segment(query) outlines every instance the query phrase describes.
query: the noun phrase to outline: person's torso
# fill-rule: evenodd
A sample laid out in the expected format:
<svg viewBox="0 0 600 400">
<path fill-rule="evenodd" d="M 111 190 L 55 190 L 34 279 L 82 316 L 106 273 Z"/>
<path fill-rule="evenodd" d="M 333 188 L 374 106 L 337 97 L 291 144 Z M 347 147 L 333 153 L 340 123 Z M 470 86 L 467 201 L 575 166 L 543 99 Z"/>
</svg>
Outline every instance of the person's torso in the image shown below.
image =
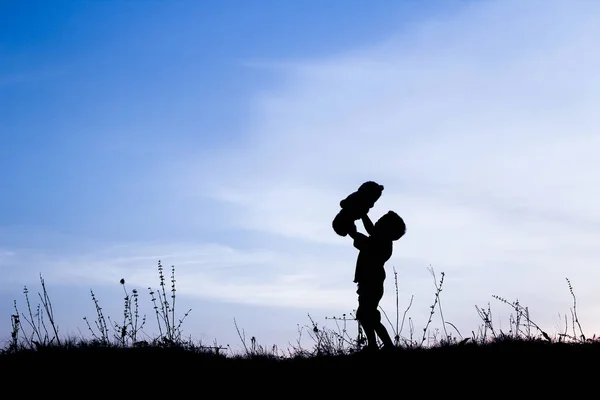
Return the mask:
<svg viewBox="0 0 600 400">
<path fill-rule="evenodd" d="M 375 282 L 384 281 L 386 277 L 384 265 L 391 258 L 393 247 L 393 242 L 379 240 L 369 237 L 368 244 L 365 249 L 361 250 L 357 258 L 354 282 L 362 282 L 371 281 Z"/>
</svg>

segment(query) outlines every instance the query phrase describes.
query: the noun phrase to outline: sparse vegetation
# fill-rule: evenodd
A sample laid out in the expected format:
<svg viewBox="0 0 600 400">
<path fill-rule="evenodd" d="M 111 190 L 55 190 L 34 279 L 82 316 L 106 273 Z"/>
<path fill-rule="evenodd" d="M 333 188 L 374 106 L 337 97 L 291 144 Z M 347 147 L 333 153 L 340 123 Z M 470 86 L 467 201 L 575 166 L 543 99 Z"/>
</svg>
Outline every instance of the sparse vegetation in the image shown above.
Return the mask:
<svg viewBox="0 0 600 400">
<path fill-rule="evenodd" d="M 166 289 L 167 283 L 160 260 L 158 266 L 159 289 L 148 288 L 156 322 L 157 337 L 151 337 L 144 330 L 151 321 L 140 313 L 139 293 L 137 289 L 128 290 L 124 278 L 120 282 L 124 292 L 122 321 L 116 321 L 104 314 L 100 301 L 91 290 L 90 295 L 96 311 L 95 319 L 83 318 L 89 333 L 87 337 L 61 337 L 46 284 L 40 274 L 41 289 L 38 306 L 32 307 L 29 288 L 24 287 L 25 311 L 21 311 L 15 299 L 10 338 L 0 353 L 0 363 L 4 366 L 31 362 L 52 364 L 59 361 L 71 360 L 79 367 L 124 362 L 128 365 L 163 362 L 167 364 L 194 362 L 196 366 L 297 366 L 310 365 L 344 367 L 386 357 L 396 358 L 401 365 L 425 362 L 451 362 L 468 359 L 487 364 L 515 356 L 512 362 L 521 362 L 545 355 L 559 356 L 596 357 L 600 352 L 600 341 L 595 336 L 587 337 L 584 333 L 577 314 L 577 302 L 571 282 L 567 278 L 567 286 L 572 296 L 571 319 L 565 318 L 565 330 L 553 338 L 532 320 L 529 309 L 517 300 L 513 301 L 494 295 L 494 299 L 512 309 L 507 331 L 496 328 L 493 322 L 491 304 L 474 307 L 481 319 L 481 327 L 464 337 L 455 325 L 444 319 L 441 297 L 445 274 L 441 272 L 439 281 L 434 270 L 430 268 L 436 290 L 425 327 L 417 334 L 411 318 L 407 316 L 413 301 L 412 297 L 401 316 L 398 295 L 397 274 L 395 270 L 396 298 L 395 321 L 391 321 L 383 309 L 382 314 L 393 331 L 397 352 L 373 354 L 363 352 L 365 341 L 352 313 L 326 319 L 333 321 L 335 328 L 323 327 L 308 314 L 309 324 L 298 328 L 298 341 L 287 349 L 260 345 L 256 337 L 247 338 L 245 331 L 233 321 L 243 347 L 242 353 L 235 353 L 230 346 L 222 346 L 217 343 L 207 345 L 183 336 L 182 326 L 191 309 L 181 315 L 176 312 L 175 266 L 171 267 L 170 290 Z M 300 343 L 305 334 L 315 343 L 311 348 L 303 348 Z M 430 327 L 436 313 L 440 316 L 442 331 Z M 407 325 L 408 333 L 402 333 Z"/>
</svg>

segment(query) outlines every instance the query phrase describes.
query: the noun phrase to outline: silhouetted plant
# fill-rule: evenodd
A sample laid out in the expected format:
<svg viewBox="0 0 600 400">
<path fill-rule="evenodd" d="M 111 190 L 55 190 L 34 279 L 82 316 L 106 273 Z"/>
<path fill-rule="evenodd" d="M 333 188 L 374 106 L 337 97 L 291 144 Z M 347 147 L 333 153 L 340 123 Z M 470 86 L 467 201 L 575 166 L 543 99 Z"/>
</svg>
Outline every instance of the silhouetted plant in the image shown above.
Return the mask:
<svg viewBox="0 0 600 400">
<path fill-rule="evenodd" d="M 122 323 L 113 322 L 110 317 L 106 317 L 94 292 L 89 290 L 96 309 L 96 320 L 92 323 L 84 316 L 92 341 L 73 338 L 59 339 L 58 332 L 51 301 L 44 280 L 40 274 L 42 292 L 38 294 L 40 302 L 36 307 L 32 307 L 27 286 L 23 291 L 27 308 L 26 313 L 19 312 L 16 299 L 11 317 L 11 335 L 6 347 L 0 353 L 16 353 L 22 350 L 61 349 L 82 349 L 104 347 L 118 351 L 126 347 L 140 348 L 151 347 L 169 348 L 174 351 L 225 357 L 220 351 L 229 350 L 230 354 L 234 354 L 229 345 L 222 347 L 215 342 L 213 346 L 205 346 L 200 343 L 196 344 L 191 338 L 183 339 L 181 326 L 191 309 L 179 319 L 175 313 L 175 280 L 174 265 L 171 269 L 171 291 L 167 292 L 162 266 L 159 260 L 158 267 L 160 286 L 156 291 L 149 289 L 158 324 L 159 336 L 149 342 L 140 339 L 146 320 L 146 315 L 141 316 L 139 310 L 139 294 L 137 289 L 127 290 L 124 279 L 119 280 L 125 293 Z M 394 345 L 421 351 L 455 345 L 484 346 L 492 342 L 513 343 L 519 341 L 542 341 L 553 343 L 549 335 L 531 320 L 529 308 L 522 305 L 518 300 L 511 302 L 499 296 L 492 296 L 512 308 L 514 312 L 509 315 L 509 330 L 505 332 L 494 328 L 491 307 L 475 307 L 483 323 L 471 337 L 463 338 L 456 326 L 445 320 L 442 310 L 440 295 L 444 281 L 444 272 L 438 282 L 432 267 L 429 271 L 434 278 L 435 296 L 423 334 L 418 340 L 413 340 L 414 326 L 412 318 L 406 315 L 413 305 L 413 295 L 400 322 L 397 275 L 394 268 L 396 292 L 396 322 L 392 323 L 383 309 L 383 313 L 394 331 Z M 276 346 L 264 346 L 259 344 L 257 338 L 253 335 L 247 342 L 244 330 L 239 328 L 234 318 L 234 324 L 244 348 L 243 358 L 250 360 L 280 361 L 286 359 L 328 359 L 350 355 L 362 349 L 365 343 L 354 314 L 350 313 L 337 317 L 324 317 L 335 323 L 334 330 L 319 324 L 308 314 L 310 324 L 299 328 L 298 345 L 283 351 Z M 565 333 L 559 333 L 557 342 L 571 342 L 581 344 L 597 342 L 597 337 L 585 338 L 577 313 L 577 302 L 571 282 L 566 280 L 574 303 L 570 309 L 572 334 L 569 333 L 569 320 L 565 314 Z M 307 349 L 303 348 L 300 339 L 305 333 L 314 341 L 314 347 Z M 442 328 L 430 328 L 436 308 L 440 314 Z M 358 333 L 355 339 L 348 324 L 357 323 Z M 407 321 L 410 333 L 408 339 L 401 335 Z M 453 337 L 446 329 L 446 324 L 456 331 L 458 337 Z"/>
<path fill-rule="evenodd" d="M 423 329 L 423 334 L 422 339 L 420 345 L 422 346 L 426 339 L 427 333 L 428 328 L 432 321 L 433 316 L 435 312 L 435 307 L 439 304 L 440 300 L 440 294 L 442 290 L 443 283 L 445 274 L 442 271 L 441 275 L 441 279 L 439 285 L 437 283 L 434 270 L 430 266 L 429 271 L 433 276 L 436 289 L 434 300 L 434 303 L 430 307 L 430 311 L 429 318 L 426 325 Z M 441 305 L 440 308 L 440 312 L 442 320 L 442 323 L 444 323 L 443 319 L 443 315 L 441 312 Z M 447 339 L 447 333 L 446 336 Z"/>
<path fill-rule="evenodd" d="M 340 317 L 326 317 L 326 319 L 335 321 L 336 325 L 337 331 L 328 328 L 324 326 L 320 327 L 309 314 L 308 317 L 312 326 L 305 326 L 307 334 L 316 343 L 310 354 L 317 356 L 326 355 L 336 355 L 352 353 L 361 349 L 365 345 L 365 340 L 359 328 L 357 339 L 353 339 L 349 334 L 347 328 L 347 321 L 351 320 L 356 321 L 355 315 L 351 313 L 348 319 L 345 313 Z M 342 320 L 342 325 L 339 324 Z"/>
<path fill-rule="evenodd" d="M 585 341 L 586 339 L 581 326 L 577 313 L 577 303 L 573 288 L 571 283 L 569 279 L 565 278 L 567 282 L 570 293 L 573 299 L 573 306 L 571 310 L 572 317 L 573 321 L 573 336 L 576 337 L 578 336 L 580 340 Z M 575 329 L 576 324 L 579 329 L 579 335 L 577 335 Z"/>
<path fill-rule="evenodd" d="M 40 280 L 42 292 L 37 292 L 41 303 L 38 303 L 35 308 L 35 312 L 33 312 L 29 296 L 29 289 L 25 285 L 23 291 L 26 302 L 28 314 L 20 313 L 18 309 L 16 299 L 13 303 L 15 314 L 11 314 L 11 325 L 12 327 L 10 348 L 15 350 L 21 347 L 31 348 L 33 347 L 38 348 L 51 345 L 61 345 L 61 341 L 58 332 L 58 327 L 55 321 L 51 300 L 46 288 L 45 281 L 40 273 Z M 28 334 L 21 323 L 21 316 L 26 322 L 31 330 Z M 50 326 L 50 332 L 46 321 L 46 320 Z M 21 342 L 18 341 L 21 336 Z"/>
<path fill-rule="evenodd" d="M 18 313 L 16 314 L 12 314 L 11 317 L 11 342 L 10 340 L 8 351 L 11 352 L 18 350 L 19 344 L 18 340 L 20 327 L 20 319 Z"/>
<path fill-rule="evenodd" d="M 531 320 L 528 308 L 521 305 L 518 300 L 511 302 L 501 297 L 496 295 L 492 295 L 492 297 L 508 305 L 513 308 L 517 315 L 518 319 L 512 319 L 514 328 L 514 334 L 512 335 L 503 333 L 502 330 L 500 337 L 504 339 L 504 338 L 508 337 L 513 339 L 522 335 L 523 335 L 528 339 L 532 338 L 530 331 L 531 326 L 535 327 L 540 334 L 548 341 L 552 341 L 548 334 L 539 327 L 536 323 Z M 528 331 L 527 333 L 523 332 L 521 326 L 521 318 L 522 316 L 525 320 Z"/>
<path fill-rule="evenodd" d="M 473 330 L 473 341 L 483 342 L 487 341 L 488 335 L 488 331 L 490 332 L 493 338 L 496 338 L 496 333 L 493 326 L 492 317 L 491 305 L 488 303 L 487 309 L 482 308 L 475 306 L 476 309 L 480 317 L 483 321 L 483 326 L 479 328 L 478 336 Z"/>
<path fill-rule="evenodd" d="M 395 295 L 396 316 L 395 325 L 393 325 L 383 307 L 379 306 L 379 308 L 388 322 L 394 335 L 394 346 L 400 346 L 401 333 L 404 325 L 406 314 L 412 305 L 414 295 L 412 296 L 408 306 L 403 315 L 402 323 L 400 326 L 399 315 L 399 298 L 398 281 L 397 272 L 394 265 L 393 270 L 394 275 Z"/>
<path fill-rule="evenodd" d="M 347 352 L 351 353 L 359 350 L 367 343 L 359 323 L 358 325 L 357 336 L 354 340 L 349 334 L 347 325 L 348 321 L 356 321 L 355 312 L 352 312 L 348 314 L 342 314 L 342 317 L 327 317 L 324 319 L 335 321 L 337 331 L 331 330 L 327 333 L 327 328 L 323 328 L 326 333 L 335 338 L 334 342 L 337 348 L 335 352 Z M 316 325 L 313 320 L 313 326 L 317 326 Z"/>
<path fill-rule="evenodd" d="M 150 287 L 148 288 L 155 311 L 160 337 L 157 339 L 164 344 L 173 345 L 181 341 L 182 336 L 181 327 L 183 322 L 192 310 L 190 308 L 176 324 L 175 318 L 175 302 L 176 298 L 175 275 L 175 266 L 171 267 L 171 292 L 170 296 L 171 302 L 169 302 L 165 288 L 165 277 L 163 271 L 163 267 L 160 261 L 158 261 L 158 270 L 160 283 L 160 287 L 156 292 Z"/>
<path fill-rule="evenodd" d="M 247 358 L 272 358 L 276 359 L 280 358 L 284 356 L 284 354 L 280 354 L 280 352 L 276 345 L 272 345 L 270 349 L 263 346 L 259 344 L 255 336 L 250 337 L 250 345 L 247 344 L 245 330 L 238 327 L 237 322 L 234 317 L 234 325 L 242 344 L 244 351 L 243 356 Z"/>
<path fill-rule="evenodd" d="M 90 288 L 90 293 L 95 306 L 96 313 L 97 317 L 94 321 L 98 334 L 93 330 L 86 316 L 82 318 L 86 323 L 89 331 L 90 331 L 92 336 L 99 344 L 103 345 L 107 345 L 110 343 L 108 327 L 106 320 L 101 307 L 100 308 L 99 302 L 94 293 Z"/>
<path fill-rule="evenodd" d="M 114 322 L 108 317 L 114 330 L 114 340 L 122 346 L 139 344 L 137 339 L 139 334 L 146 322 L 146 315 L 143 316 L 141 322 L 139 320 L 139 314 L 138 293 L 137 289 L 132 289 L 132 295 L 130 296 L 125 286 L 125 280 L 121 278 L 120 282 L 125 293 L 124 304 L 123 323 L 121 324 Z"/>
</svg>

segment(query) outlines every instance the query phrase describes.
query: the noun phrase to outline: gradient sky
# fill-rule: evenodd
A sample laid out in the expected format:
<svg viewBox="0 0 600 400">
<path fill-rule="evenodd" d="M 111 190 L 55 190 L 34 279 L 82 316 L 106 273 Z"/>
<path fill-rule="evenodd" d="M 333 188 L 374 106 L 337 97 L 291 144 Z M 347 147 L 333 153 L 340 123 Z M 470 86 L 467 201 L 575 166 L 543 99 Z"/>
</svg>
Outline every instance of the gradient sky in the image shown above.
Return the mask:
<svg viewBox="0 0 600 400">
<path fill-rule="evenodd" d="M 142 311 L 152 317 L 147 287 L 157 285 L 156 263 L 176 267 L 180 314 L 191 308 L 183 333 L 205 341 L 240 347 L 233 321 L 264 345 L 294 343 L 309 314 L 320 324 L 331 325 L 325 318 L 351 312 L 357 306 L 353 273 L 357 252 L 350 239 L 337 236 L 330 227 L 341 200 L 366 180 L 375 180 L 386 187 L 371 213 L 374 220 L 392 208 L 405 218 L 408 228 L 389 261 L 383 309 L 395 315 L 393 267 L 398 271 L 401 314 L 414 294 L 410 315 L 418 332 L 426 325 L 435 290 L 428 266 L 446 274 L 442 299 L 445 318 L 467 335 L 481 324 L 474 306 L 491 304 L 497 326 L 507 328 L 511 309 L 491 297 L 495 294 L 528 306 L 533 320 L 550 332 L 559 332 L 572 303 L 565 277 L 574 285 L 580 322 L 588 335 L 600 331 L 600 294 L 596 288 L 600 242 L 600 113 L 599 3 L 592 1 L 314 1 L 8 1 L 0 1 L 0 331 L 8 338 L 13 299 L 23 308 L 22 285 L 37 293 L 41 272 L 50 292 L 61 331 L 66 334 L 85 332 L 82 317 L 94 318 L 95 309 L 88 290 L 93 289 L 109 316 L 122 315 L 121 277 L 141 293 Z M 430 327 L 442 329 L 438 314 Z"/>
</svg>

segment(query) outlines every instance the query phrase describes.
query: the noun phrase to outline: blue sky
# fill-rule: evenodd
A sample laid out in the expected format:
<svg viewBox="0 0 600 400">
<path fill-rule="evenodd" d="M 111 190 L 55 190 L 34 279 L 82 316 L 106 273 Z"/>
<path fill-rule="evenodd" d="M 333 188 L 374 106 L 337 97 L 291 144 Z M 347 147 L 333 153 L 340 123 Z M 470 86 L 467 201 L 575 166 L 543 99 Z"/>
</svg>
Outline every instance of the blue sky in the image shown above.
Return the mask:
<svg viewBox="0 0 600 400">
<path fill-rule="evenodd" d="M 0 3 L 0 253 L 0 266 L 5 275 L 0 285 L 0 328 L 9 335 L 12 302 L 25 284 L 34 288 L 40 272 L 56 298 L 59 320 L 67 333 L 83 327 L 82 317 L 95 311 L 86 291 L 92 288 L 116 316 L 121 312 L 120 277 L 139 289 L 156 284 L 156 261 L 176 266 L 182 307 L 192 308 L 186 331 L 190 334 L 237 344 L 233 318 L 258 339 L 281 345 L 296 340 L 297 324 L 307 324 L 307 312 L 319 319 L 350 312 L 356 305 L 353 270 L 356 253 L 348 239 L 335 236 L 330 224 L 341 200 L 365 180 L 375 179 L 387 188 L 373 211 L 374 218 L 393 208 L 407 220 L 408 234 L 397 245 L 388 266 L 399 270 L 401 302 L 416 296 L 411 312 L 416 326 L 425 323 L 434 290 L 428 266 L 446 272 L 445 316 L 469 333 L 479 323 L 474 305 L 488 304 L 493 293 L 527 303 L 550 332 L 571 304 L 564 277 L 570 277 L 580 298 L 579 309 L 590 330 L 597 330 L 600 296 L 593 285 L 598 257 L 600 183 L 596 105 L 600 99 L 599 58 L 595 51 L 599 7 L 595 2 L 439 1 L 307 1 L 300 2 L 84 1 L 8 1 Z M 383 308 L 393 309 L 393 280 L 388 278 Z M 497 317 L 506 319 L 510 311 L 497 304 Z"/>
<path fill-rule="evenodd" d="M 392 29 L 414 5 L 400 6 L 388 1 L 367 7 L 359 2 L 328 2 L 325 7 L 318 2 L 289 3 L 275 2 L 217 2 L 198 4 L 194 2 L 95 2 L 66 1 L 52 4 L 45 2 L 3 2 L 2 45 L 2 129 L 3 133 L 2 172 L 12 196 L 3 198 L 2 208 L 12 210 L 2 217 L 3 224 L 45 226 L 78 236 L 82 232 L 109 240 L 119 240 L 119 233 L 129 240 L 140 239 L 140 229 L 130 230 L 122 226 L 115 232 L 108 220 L 128 218 L 137 225 L 156 226 L 158 221 L 148 221 L 140 211 L 137 218 L 130 212 L 145 207 L 155 210 L 159 178 L 175 154 L 199 159 L 214 149 L 227 147 L 244 137 L 244 121 L 251 117 L 249 107 L 253 93 L 277 84 L 278 75 L 247 66 L 253 62 L 324 56 L 335 49 L 365 44 Z M 176 223 L 169 215 L 161 224 Z"/>
</svg>

